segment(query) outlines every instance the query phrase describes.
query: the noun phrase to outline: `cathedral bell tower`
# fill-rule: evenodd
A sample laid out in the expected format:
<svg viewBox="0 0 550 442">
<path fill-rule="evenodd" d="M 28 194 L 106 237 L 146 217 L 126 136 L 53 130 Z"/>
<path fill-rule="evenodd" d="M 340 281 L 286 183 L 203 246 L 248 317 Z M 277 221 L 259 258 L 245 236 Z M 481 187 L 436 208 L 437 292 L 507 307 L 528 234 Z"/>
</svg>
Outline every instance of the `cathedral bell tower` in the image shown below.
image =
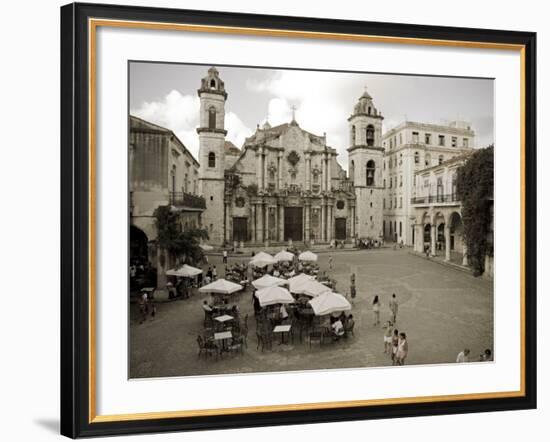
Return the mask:
<svg viewBox="0 0 550 442">
<path fill-rule="evenodd" d="M 383 209 L 382 204 L 384 188 L 383 183 L 383 166 L 384 150 L 381 142 L 383 117 L 375 106 L 372 98 L 365 89 L 354 107 L 352 115 L 348 119 L 350 134 L 350 139 L 348 151 L 349 155 L 349 177 L 353 182 L 357 199 L 356 206 L 356 231 L 359 237 L 377 239 L 383 234 L 382 227 Z"/>
<path fill-rule="evenodd" d="M 225 117 L 225 104 L 227 97 L 224 82 L 220 79 L 218 70 L 214 67 L 210 67 L 206 76 L 201 81 L 201 85 L 197 92 L 200 99 L 200 121 L 197 130 L 199 137 L 199 157 L 200 169 L 199 178 L 200 192 L 206 201 L 206 209 L 202 215 L 202 225 L 209 233 L 210 243 L 218 245 L 224 242 L 224 230 L 223 226 L 224 208 L 225 137 L 228 132 L 224 129 Z"/>
</svg>

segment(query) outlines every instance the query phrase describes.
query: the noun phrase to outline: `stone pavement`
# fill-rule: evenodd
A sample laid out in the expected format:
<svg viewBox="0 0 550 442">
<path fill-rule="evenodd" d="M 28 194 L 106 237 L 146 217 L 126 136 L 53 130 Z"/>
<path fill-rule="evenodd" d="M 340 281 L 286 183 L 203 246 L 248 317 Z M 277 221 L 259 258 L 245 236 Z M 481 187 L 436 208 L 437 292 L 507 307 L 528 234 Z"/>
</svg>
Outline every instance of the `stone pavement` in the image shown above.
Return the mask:
<svg viewBox="0 0 550 442">
<path fill-rule="evenodd" d="M 319 254 L 319 263 L 322 270 L 328 270 L 328 256 L 333 255 L 333 269 L 330 273 L 337 281 L 337 291 L 343 294 L 349 291 L 350 272 L 356 273 L 357 296 L 352 310 L 355 320 L 355 336 L 321 346 L 314 344 L 311 348 L 306 341 L 280 345 L 274 343 L 272 351 L 258 351 L 250 290 L 234 296 L 242 315 L 249 314 L 248 348 L 244 350 L 244 354 L 226 355 L 220 358 L 198 358 L 197 335 L 201 333 L 204 315 L 200 304 L 208 295 L 196 294 L 190 299 L 157 304 L 157 316 L 140 325 L 137 305 L 131 303 L 130 328 L 130 377 L 134 378 L 318 369 L 388 366 L 392 363 L 383 352 L 383 328 L 373 326 L 372 299 L 378 293 L 382 304 L 381 315 L 382 325 L 389 317 L 388 301 L 392 293 L 396 293 L 399 306 L 397 328 L 407 333 L 409 344 L 409 354 L 406 364 L 430 364 L 454 362 L 458 353 L 465 347 L 470 347 L 474 359 L 486 348 L 493 348 L 493 287 L 492 282 L 411 254 L 405 249 L 376 249 L 356 251 L 341 251 Z M 223 267 L 220 256 L 210 256 L 210 265 L 217 265 L 218 273 L 223 277 Z M 229 263 L 245 259 L 230 256 Z"/>
</svg>

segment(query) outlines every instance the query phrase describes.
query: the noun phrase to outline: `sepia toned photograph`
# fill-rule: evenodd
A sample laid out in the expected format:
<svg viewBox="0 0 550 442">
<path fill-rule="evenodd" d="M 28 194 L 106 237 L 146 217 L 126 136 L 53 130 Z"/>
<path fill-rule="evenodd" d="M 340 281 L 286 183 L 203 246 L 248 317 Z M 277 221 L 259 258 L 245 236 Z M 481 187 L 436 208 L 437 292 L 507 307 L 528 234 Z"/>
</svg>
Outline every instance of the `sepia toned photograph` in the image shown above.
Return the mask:
<svg viewBox="0 0 550 442">
<path fill-rule="evenodd" d="M 494 80 L 490 78 L 446 77 L 385 73 L 345 72 L 129 61 L 128 230 L 129 379 L 339 369 L 387 368 L 398 371 L 412 365 L 491 363 L 494 359 L 493 211 L 494 147 Z"/>
</svg>

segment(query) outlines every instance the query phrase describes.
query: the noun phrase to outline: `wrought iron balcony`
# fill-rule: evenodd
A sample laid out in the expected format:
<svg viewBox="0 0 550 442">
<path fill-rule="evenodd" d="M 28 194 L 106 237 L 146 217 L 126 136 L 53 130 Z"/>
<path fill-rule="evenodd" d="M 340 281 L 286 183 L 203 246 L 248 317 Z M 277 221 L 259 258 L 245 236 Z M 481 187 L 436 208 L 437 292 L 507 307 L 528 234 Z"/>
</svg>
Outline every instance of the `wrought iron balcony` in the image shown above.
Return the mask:
<svg viewBox="0 0 550 442">
<path fill-rule="evenodd" d="M 170 204 L 176 206 L 181 206 L 186 208 L 197 209 L 203 210 L 206 209 L 206 203 L 204 198 L 200 196 L 195 195 L 184 192 L 170 192 L 169 196 L 170 200 Z"/>
<path fill-rule="evenodd" d="M 446 194 L 432 195 L 420 197 L 415 197 L 411 198 L 411 205 L 431 205 L 447 203 L 458 203 L 459 201 L 456 193 L 451 194 Z"/>
</svg>

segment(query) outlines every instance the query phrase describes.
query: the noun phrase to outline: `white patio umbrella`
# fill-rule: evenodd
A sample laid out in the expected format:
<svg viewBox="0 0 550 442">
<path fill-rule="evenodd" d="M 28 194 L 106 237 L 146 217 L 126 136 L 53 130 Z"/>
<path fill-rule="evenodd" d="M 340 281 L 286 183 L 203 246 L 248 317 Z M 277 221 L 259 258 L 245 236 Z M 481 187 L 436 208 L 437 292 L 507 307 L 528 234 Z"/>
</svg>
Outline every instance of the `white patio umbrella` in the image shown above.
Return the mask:
<svg viewBox="0 0 550 442">
<path fill-rule="evenodd" d="M 316 316 L 320 316 L 330 314 L 336 312 L 347 311 L 352 309 L 351 305 L 345 297 L 340 294 L 332 292 L 326 292 L 312 299 L 308 302 L 311 306 Z"/>
<path fill-rule="evenodd" d="M 201 269 L 190 266 L 191 265 L 184 264 L 183 266 L 177 269 L 171 269 L 165 272 L 167 276 L 188 277 L 193 277 L 198 275 L 202 273 L 203 272 Z"/>
<path fill-rule="evenodd" d="M 290 292 L 294 293 L 299 294 L 303 293 L 303 286 L 310 281 L 314 279 L 312 276 L 302 273 L 288 279 L 289 288 Z"/>
<path fill-rule="evenodd" d="M 318 258 L 318 257 L 316 254 L 310 251 L 305 251 L 298 256 L 299 261 L 316 262 Z"/>
<path fill-rule="evenodd" d="M 257 291 L 256 295 L 262 307 L 270 305 L 279 304 L 286 304 L 295 303 L 294 299 L 288 290 L 284 288 L 276 286 L 268 287 Z"/>
<path fill-rule="evenodd" d="M 210 245 L 206 244 L 200 244 L 199 247 L 204 251 L 210 251 L 214 249 L 214 247 Z"/>
<path fill-rule="evenodd" d="M 285 262 L 292 261 L 294 258 L 294 254 L 290 252 L 283 250 L 279 252 L 273 257 L 279 262 L 280 262 L 287 261 Z"/>
<path fill-rule="evenodd" d="M 268 287 L 286 285 L 287 281 L 284 279 L 278 278 L 267 274 L 253 281 L 252 284 L 256 289 L 262 289 Z"/>
<path fill-rule="evenodd" d="M 265 266 L 274 264 L 277 262 L 275 258 L 269 254 L 265 252 L 259 252 L 259 253 L 255 255 L 249 263 L 249 265 L 252 265 L 256 267 L 265 267 Z"/>
<path fill-rule="evenodd" d="M 302 292 L 304 294 L 313 297 L 317 297 L 327 292 L 331 292 L 331 289 L 323 284 L 315 280 L 308 281 L 308 282 L 301 286 Z"/>
<path fill-rule="evenodd" d="M 239 284 L 223 279 L 219 279 L 198 289 L 200 293 L 206 293 L 230 294 L 238 291 L 244 288 Z"/>
</svg>

